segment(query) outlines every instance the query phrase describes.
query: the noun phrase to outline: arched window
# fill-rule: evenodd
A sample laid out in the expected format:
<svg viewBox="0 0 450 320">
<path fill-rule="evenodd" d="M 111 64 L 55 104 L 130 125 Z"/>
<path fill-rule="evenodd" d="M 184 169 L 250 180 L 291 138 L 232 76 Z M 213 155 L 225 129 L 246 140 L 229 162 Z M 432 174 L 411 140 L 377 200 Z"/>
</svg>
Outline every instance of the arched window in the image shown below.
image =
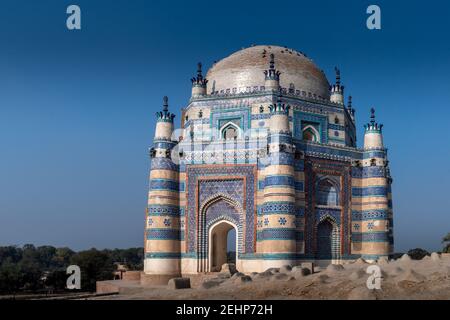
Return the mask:
<svg viewBox="0 0 450 320">
<path fill-rule="evenodd" d="M 318 131 L 312 126 L 306 126 L 303 130 L 303 140 L 307 141 L 318 142 L 320 141 Z"/>
<path fill-rule="evenodd" d="M 229 122 L 222 127 L 221 132 L 221 137 L 226 140 L 231 140 L 239 138 L 240 134 L 240 130 L 238 126 L 235 124 L 231 122 Z"/>
<path fill-rule="evenodd" d="M 316 197 L 316 203 L 319 205 L 331 206 L 335 206 L 339 205 L 339 201 L 338 190 L 335 185 L 331 180 L 327 179 L 323 179 L 317 184 Z"/>
</svg>

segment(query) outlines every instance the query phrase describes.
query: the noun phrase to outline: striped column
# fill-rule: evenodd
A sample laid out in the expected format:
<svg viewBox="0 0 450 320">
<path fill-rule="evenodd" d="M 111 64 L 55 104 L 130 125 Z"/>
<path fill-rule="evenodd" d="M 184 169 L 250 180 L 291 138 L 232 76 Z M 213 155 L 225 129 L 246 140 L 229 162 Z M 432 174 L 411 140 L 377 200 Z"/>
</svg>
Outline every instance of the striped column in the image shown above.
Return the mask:
<svg viewBox="0 0 450 320">
<path fill-rule="evenodd" d="M 352 179 L 352 237 L 353 247 L 361 251 L 352 253 L 360 253 L 364 259 L 371 260 L 375 260 L 382 256 L 387 256 L 393 251 L 392 244 L 392 213 L 390 184 L 391 180 L 389 174 L 386 164 L 386 158 L 384 149 L 364 151 L 364 159 L 361 168 L 352 170 L 355 172 L 360 171 Z"/>
<path fill-rule="evenodd" d="M 180 276 L 181 264 L 180 254 L 181 244 L 180 227 L 179 170 L 178 165 L 175 165 L 171 159 L 171 151 L 176 144 L 171 138 L 173 130 L 173 121 L 174 115 L 167 111 L 167 98 L 164 99 L 164 111 L 157 113 L 157 123 L 153 148 L 151 150 L 151 166 L 149 180 L 148 209 L 145 234 L 146 234 L 144 270 L 146 274 L 171 277 Z"/>
<path fill-rule="evenodd" d="M 278 103 L 270 107 L 271 113 L 271 123 L 270 132 L 268 138 L 268 145 L 270 164 L 265 168 L 264 189 L 264 204 L 262 210 L 263 225 L 258 238 L 263 241 L 263 257 L 267 267 L 274 267 L 286 264 L 294 264 L 296 253 L 296 226 L 295 197 L 295 181 L 294 158 L 291 131 L 290 133 L 288 116 L 289 106 L 284 105 L 279 97 Z"/>
</svg>

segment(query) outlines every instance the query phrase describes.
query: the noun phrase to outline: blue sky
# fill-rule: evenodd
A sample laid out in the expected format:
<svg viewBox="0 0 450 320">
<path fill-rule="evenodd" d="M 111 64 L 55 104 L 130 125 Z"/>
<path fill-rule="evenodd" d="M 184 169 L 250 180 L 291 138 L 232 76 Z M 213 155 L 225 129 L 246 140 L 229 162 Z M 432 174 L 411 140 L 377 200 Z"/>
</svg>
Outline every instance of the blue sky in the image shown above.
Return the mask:
<svg viewBox="0 0 450 320">
<path fill-rule="evenodd" d="M 40 1 L 0 0 L 0 245 L 29 243 L 71 247 L 75 249 L 142 246 L 149 160 L 147 151 L 153 138 L 155 120 L 154 113 L 160 109 L 163 94 L 169 96 L 170 107 L 179 117 L 180 108 L 186 105 L 190 95 L 190 77 L 194 75 L 197 61 L 202 61 L 205 67 L 241 48 L 256 44 L 270 44 L 286 46 L 305 52 L 324 70 L 332 82 L 334 65 L 340 67 L 347 94 L 351 94 L 357 111 L 358 143 L 362 142 L 363 124 L 368 120 L 370 107 L 376 107 L 378 120 L 384 124 L 385 143 L 389 149 L 393 185 L 396 251 L 418 247 L 434 250 L 441 248 L 440 240 L 450 229 L 449 163 L 450 155 L 450 134 L 448 128 L 450 92 L 450 44 L 448 40 L 450 3 L 443 1 L 383 1 L 248 1 L 158 1 L 44 0 Z M 366 7 L 377 3 L 382 9 L 382 30 L 370 31 L 365 27 Z M 82 31 L 69 31 L 66 27 L 66 7 L 77 3 L 82 9 Z"/>
</svg>

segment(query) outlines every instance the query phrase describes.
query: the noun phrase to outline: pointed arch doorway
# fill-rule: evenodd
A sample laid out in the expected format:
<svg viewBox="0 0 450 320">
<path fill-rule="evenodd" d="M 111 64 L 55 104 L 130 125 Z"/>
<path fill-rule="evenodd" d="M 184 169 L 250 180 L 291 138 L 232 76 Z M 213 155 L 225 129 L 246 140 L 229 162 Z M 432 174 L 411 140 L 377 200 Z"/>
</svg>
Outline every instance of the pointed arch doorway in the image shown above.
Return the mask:
<svg viewBox="0 0 450 320">
<path fill-rule="evenodd" d="M 198 254 L 197 265 L 197 272 L 208 272 L 219 271 L 222 265 L 233 259 L 238 265 L 238 253 L 242 245 L 242 241 L 243 237 L 242 233 L 243 215 L 244 210 L 240 204 L 229 196 L 222 194 L 218 194 L 208 199 L 200 208 L 198 222 L 199 230 L 197 236 L 197 250 Z M 227 239 L 229 234 L 234 237 L 228 243 Z"/>
<path fill-rule="evenodd" d="M 326 218 L 318 223 L 316 233 L 316 259 L 323 260 L 334 260 L 339 258 L 340 247 L 339 234 L 339 228 L 336 223 L 336 222 L 329 218 Z"/>
<path fill-rule="evenodd" d="M 214 272 L 220 271 L 222 265 L 226 263 L 237 263 L 237 226 L 230 222 L 226 220 L 221 220 L 212 225 L 209 230 L 209 271 Z"/>
</svg>

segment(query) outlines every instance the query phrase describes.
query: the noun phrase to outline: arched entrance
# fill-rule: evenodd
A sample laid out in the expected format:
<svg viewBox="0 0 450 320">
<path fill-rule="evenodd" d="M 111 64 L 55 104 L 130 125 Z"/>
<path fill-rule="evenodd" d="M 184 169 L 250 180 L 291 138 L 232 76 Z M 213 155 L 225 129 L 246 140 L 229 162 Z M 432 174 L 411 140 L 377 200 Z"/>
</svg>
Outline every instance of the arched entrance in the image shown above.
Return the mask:
<svg viewBox="0 0 450 320">
<path fill-rule="evenodd" d="M 317 259 L 325 260 L 339 259 L 339 249 L 340 245 L 339 238 L 339 232 L 338 227 L 335 222 L 327 218 L 320 222 L 317 226 L 317 230 L 316 237 L 317 241 L 316 254 Z"/>
<path fill-rule="evenodd" d="M 242 241 L 243 209 L 239 202 L 224 194 L 218 194 L 204 201 L 199 210 L 197 241 L 197 272 L 208 272 L 212 271 L 211 267 L 214 258 L 214 265 L 216 268 L 227 262 L 227 253 L 226 240 L 228 232 L 234 229 L 235 237 L 235 249 L 231 251 L 239 252 L 243 245 Z M 211 255 L 214 249 L 215 254 Z"/>
<path fill-rule="evenodd" d="M 220 271 L 221 266 L 225 263 L 236 263 L 237 257 L 237 241 L 236 236 L 237 227 L 229 221 L 223 220 L 216 223 L 210 227 L 209 232 L 209 271 L 214 272 Z"/>
</svg>

